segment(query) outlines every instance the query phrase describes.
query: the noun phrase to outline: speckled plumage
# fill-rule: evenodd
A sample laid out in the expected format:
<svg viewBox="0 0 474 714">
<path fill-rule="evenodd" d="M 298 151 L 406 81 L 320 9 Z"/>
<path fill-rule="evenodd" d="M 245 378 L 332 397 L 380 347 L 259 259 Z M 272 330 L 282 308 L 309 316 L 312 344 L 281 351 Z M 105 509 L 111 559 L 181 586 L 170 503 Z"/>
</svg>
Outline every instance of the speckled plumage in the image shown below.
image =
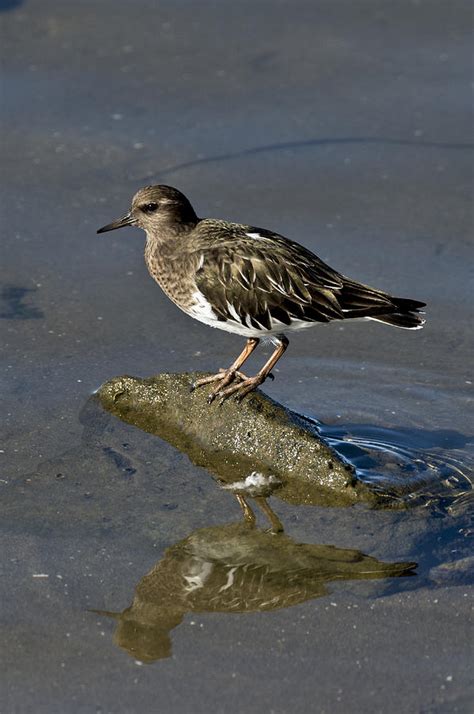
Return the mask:
<svg viewBox="0 0 474 714">
<path fill-rule="evenodd" d="M 189 315 L 209 325 L 248 337 L 247 346 L 231 367 L 200 383 L 218 381 L 218 386 L 211 394 L 211 399 L 218 395 L 224 398 L 236 392 L 241 397 L 263 382 L 289 343 L 284 334 L 320 323 L 364 317 L 407 329 L 418 329 L 425 323 L 418 312 L 425 304 L 419 301 L 396 297 L 357 282 L 337 272 L 304 247 L 268 230 L 218 219 L 199 219 L 187 198 L 176 189 L 166 186 L 150 186 L 142 189 L 134 196 L 130 213 L 97 231 L 103 232 L 127 225 L 136 225 L 146 231 L 145 259 L 150 274 L 174 303 Z M 275 353 L 255 377 L 247 378 L 238 371 L 263 336 L 269 336 L 277 345 Z"/>
</svg>

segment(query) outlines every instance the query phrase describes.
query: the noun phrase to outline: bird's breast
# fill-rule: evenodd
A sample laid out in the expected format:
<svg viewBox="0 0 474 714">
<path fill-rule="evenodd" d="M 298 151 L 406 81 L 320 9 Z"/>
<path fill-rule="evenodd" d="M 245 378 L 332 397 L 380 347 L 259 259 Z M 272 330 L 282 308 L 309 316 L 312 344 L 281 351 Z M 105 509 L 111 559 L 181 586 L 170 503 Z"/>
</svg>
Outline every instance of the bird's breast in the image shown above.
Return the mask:
<svg viewBox="0 0 474 714">
<path fill-rule="evenodd" d="M 177 256 L 172 254 L 167 250 L 162 251 L 156 246 L 147 243 L 145 250 L 145 261 L 150 275 L 159 285 L 165 294 L 177 305 L 182 309 L 186 310 L 194 302 L 193 293 L 195 289 L 194 274 L 189 258 L 183 255 Z"/>
</svg>

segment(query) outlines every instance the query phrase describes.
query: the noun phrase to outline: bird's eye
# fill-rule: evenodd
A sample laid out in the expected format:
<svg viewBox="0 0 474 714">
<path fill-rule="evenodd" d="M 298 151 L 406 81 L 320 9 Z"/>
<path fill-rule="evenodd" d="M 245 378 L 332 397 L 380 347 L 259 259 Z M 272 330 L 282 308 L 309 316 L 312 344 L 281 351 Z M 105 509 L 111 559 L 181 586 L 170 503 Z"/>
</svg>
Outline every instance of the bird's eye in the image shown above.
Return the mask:
<svg viewBox="0 0 474 714">
<path fill-rule="evenodd" d="M 141 206 L 141 210 L 144 212 L 148 214 L 155 212 L 158 208 L 158 204 L 154 202 L 150 202 Z"/>
</svg>

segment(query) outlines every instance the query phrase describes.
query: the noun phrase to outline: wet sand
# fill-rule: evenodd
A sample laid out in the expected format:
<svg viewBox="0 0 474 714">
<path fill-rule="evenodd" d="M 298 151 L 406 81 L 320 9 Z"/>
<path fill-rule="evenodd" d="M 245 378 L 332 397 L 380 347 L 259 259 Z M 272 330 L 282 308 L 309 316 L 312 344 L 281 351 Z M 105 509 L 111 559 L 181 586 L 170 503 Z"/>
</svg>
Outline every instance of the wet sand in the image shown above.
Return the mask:
<svg viewBox="0 0 474 714">
<path fill-rule="evenodd" d="M 6 430 L 1 447 L 2 624 L 0 711 L 19 713 L 234 712 L 316 713 L 379 712 L 468 713 L 472 708 L 472 633 L 469 604 L 472 593 L 472 429 L 469 425 L 472 383 L 472 138 L 467 100 L 471 80 L 470 3 L 302 2 L 221 3 L 147 2 L 60 3 L 52 0 L 0 3 L 2 30 L 2 151 L 1 371 Z M 134 190 L 153 181 L 175 185 L 187 194 L 199 213 L 267 226 L 307 245 L 337 269 L 370 284 L 429 303 L 428 325 L 415 334 L 374 324 L 330 325 L 295 336 L 266 392 L 289 408 L 323 422 L 322 430 L 367 478 L 386 484 L 402 478 L 417 480 L 429 469 L 439 469 L 439 486 L 401 509 L 327 508 L 270 500 L 292 543 L 351 550 L 384 562 L 415 561 L 416 576 L 385 579 L 332 581 L 291 607 L 253 612 L 188 612 L 172 630 L 170 655 L 145 664 L 119 644 L 116 619 L 93 611 L 122 612 L 130 606 L 144 578 L 176 546 L 206 529 L 239 522 L 237 501 L 171 445 L 101 411 L 90 395 L 112 376 L 213 369 L 229 364 L 241 346 L 238 338 L 202 326 L 177 311 L 145 273 L 142 233 L 130 229 L 99 237 L 94 230 L 126 211 Z"/>
</svg>

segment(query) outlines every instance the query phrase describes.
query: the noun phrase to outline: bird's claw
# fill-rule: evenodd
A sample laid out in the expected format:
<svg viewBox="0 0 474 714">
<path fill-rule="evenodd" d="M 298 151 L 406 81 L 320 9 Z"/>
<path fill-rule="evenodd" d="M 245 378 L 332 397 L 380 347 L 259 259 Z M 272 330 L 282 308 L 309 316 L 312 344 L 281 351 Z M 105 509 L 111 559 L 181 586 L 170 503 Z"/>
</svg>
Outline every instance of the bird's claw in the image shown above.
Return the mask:
<svg viewBox="0 0 474 714">
<path fill-rule="evenodd" d="M 221 407 L 228 398 L 230 396 L 226 394 L 225 391 L 219 391 L 216 395 L 216 396 L 218 399 L 218 406 Z"/>
<path fill-rule="evenodd" d="M 209 377 L 198 380 L 190 384 L 190 393 L 199 387 L 217 381 L 218 385 L 209 393 L 206 400 L 209 405 L 217 400 L 220 407 L 228 398 L 233 397 L 236 403 L 240 403 L 246 395 L 265 381 L 265 378 L 275 379 L 273 374 L 264 375 L 258 375 L 249 378 L 243 373 L 238 370 L 220 369 L 218 373 Z"/>
</svg>

